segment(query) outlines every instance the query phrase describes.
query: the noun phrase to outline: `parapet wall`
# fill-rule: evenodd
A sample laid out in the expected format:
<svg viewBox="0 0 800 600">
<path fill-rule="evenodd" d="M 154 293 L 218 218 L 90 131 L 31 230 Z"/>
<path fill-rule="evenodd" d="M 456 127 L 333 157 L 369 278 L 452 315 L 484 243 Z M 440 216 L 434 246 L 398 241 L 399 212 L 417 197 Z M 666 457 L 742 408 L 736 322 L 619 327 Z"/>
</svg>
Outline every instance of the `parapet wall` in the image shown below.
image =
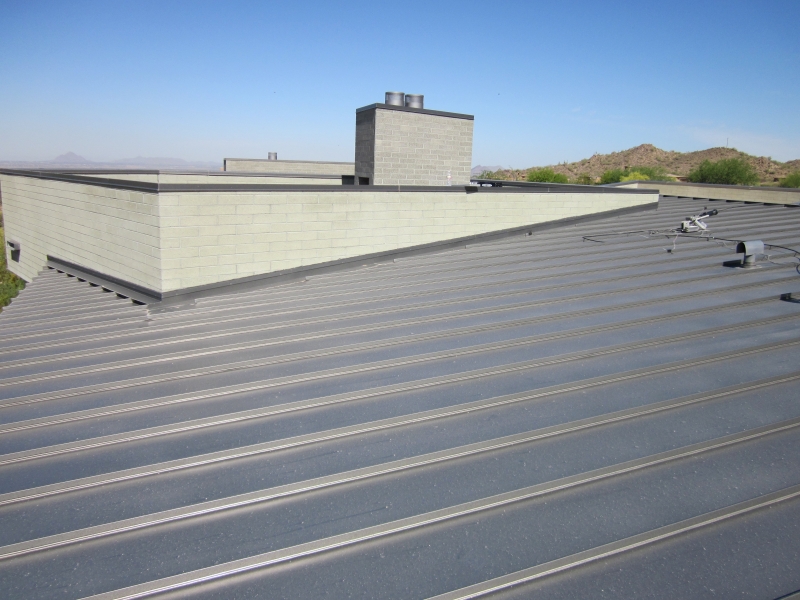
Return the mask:
<svg viewBox="0 0 800 600">
<path fill-rule="evenodd" d="M 673 182 L 641 181 L 632 181 L 608 186 L 620 189 L 650 189 L 657 190 L 662 195 L 682 197 L 705 198 L 712 200 L 724 200 L 765 203 L 770 204 L 800 204 L 800 190 L 775 187 L 742 186 Z"/>
<path fill-rule="evenodd" d="M 159 194 L 38 178 L 0 174 L 6 240 L 15 240 L 22 244 L 18 262 L 13 259 L 6 243 L 6 251 L 9 270 L 29 281 L 45 267 L 49 254 L 103 273 L 107 273 L 136 285 L 157 290 L 161 283 L 161 260 Z"/>
<path fill-rule="evenodd" d="M 354 163 L 338 162 L 296 161 L 234 158 L 225 158 L 224 163 L 224 172 L 239 172 L 285 174 L 330 175 L 354 175 L 355 169 Z"/>
<path fill-rule="evenodd" d="M 21 242 L 20 262 L 13 261 L 6 246 L 10 269 L 29 281 L 47 265 L 48 256 L 144 289 L 155 297 L 198 286 L 282 272 L 373 254 L 399 250 L 606 211 L 656 205 L 658 193 L 629 190 L 590 189 L 488 188 L 468 186 L 413 188 L 369 186 L 268 186 L 256 177 L 252 185 L 233 185 L 161 183 L 82 177 L 70 182 L 66 176 L 0 172 L 7 238 Z"/>
<path fill-rule="evenodd" d="M 362 255 L 414 246 L 578 216 L 657 202 L 658 194 L 535 193 L 517 190 L 487 190 L 470 193 L 462 186 L 433 191 L 400 191 L 382 190 L 369 186 L 363 191 L 305 192 L 161 194 L 164 292 L 235 278 L 279 271 Z"/>
</svg>

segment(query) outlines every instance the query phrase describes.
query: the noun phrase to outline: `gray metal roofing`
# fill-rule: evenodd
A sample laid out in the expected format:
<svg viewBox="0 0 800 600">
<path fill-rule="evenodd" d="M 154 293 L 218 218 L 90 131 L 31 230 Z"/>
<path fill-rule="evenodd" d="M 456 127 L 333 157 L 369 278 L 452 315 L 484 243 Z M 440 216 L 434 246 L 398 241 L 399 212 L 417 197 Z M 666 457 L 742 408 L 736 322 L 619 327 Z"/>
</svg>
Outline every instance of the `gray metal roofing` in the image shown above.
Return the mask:
<svg viewBox="0 0 800 600">
<path fill-rule="evenodd" d="M 0 317 L 0 572 L 4 598 L 141 597 L 151 595 L 239 598 L 369 597 L 376 598 L 472 597 L 492 592 L 511 597 L 730 597 L 775 598 L 800 588 L 800 304 L 785 295 L 800 289 L 792 252 L 775 248 L 758 269 L 723 267 L 736 256 L 729 246 L 682 237 L 674 239 L 634 234 L 583 240 L 589 234 L 669 228 L 706 205 L 696 200 L 662 199 L 659 209 L 315 278 L 299 283 L 208 298 L 164 311 L 136 305 L 56 271 L 43 272 Z M 800 208 L 714 202 L 722 211 L 707 221 L 714 236 L 800 247 Z"/>
</svg>

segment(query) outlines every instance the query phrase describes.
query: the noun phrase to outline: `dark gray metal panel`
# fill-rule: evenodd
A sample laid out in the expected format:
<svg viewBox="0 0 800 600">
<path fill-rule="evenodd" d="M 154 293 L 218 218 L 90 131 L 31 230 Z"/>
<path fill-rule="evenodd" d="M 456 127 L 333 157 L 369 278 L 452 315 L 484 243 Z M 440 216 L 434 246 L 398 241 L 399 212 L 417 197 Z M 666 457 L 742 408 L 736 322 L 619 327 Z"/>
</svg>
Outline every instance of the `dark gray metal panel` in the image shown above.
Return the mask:
<svg viewBox="0 0 800 600">
<path fill-rule="evenodd" d="M 548 600 L 580 598 L 653 598 L 660 599 L 689 598 L 730 598 L 737 597 L 773 600 L 796 597 L 787 595 L 797 589 L 797 570 L 800 565 L 800 502 L 796 499 L 770 506 L 756 512 L 710 526 L 655 544 L 645 552 L 623 554 L 565 572 L 529 585 L 522 585 L 491 597 L 508 599 L 537 597 Z"/>
<path fill-rule="evenodd" d="M 44 272 L 0 315 L 0 328 L 9 344 L 0 350 L 0 583 L 6 597 L 140 597 L 156 592 L 183 597 L 419 597 L 491 588 L 497 578 L 519 582 L 501 593 L 561 598 L 591 590 L 591 596 L 702 596 L 712 588 L 775 597 L 800 589 L 797 536 L 779 526 L 796 520 L 797 503 L 787 491 L 799 484 L 800 304 L 790 300 L 800 289 L 793 248 L 800 248 L 800 211 L 791 208 L 663 198 L 657 210 L 544 227 L 501 239 L 477 240 L 418 256 L 395 257 L 373 267 L 314 274 L 278 287 L 256 281 L 165 309 L 136 306 L 64 273 Z M 732 269 L 722 264 L 737 257 L 731 244 L 640 232 L 671 228 L 706 206 L 723 208 L 709 223 L 713 235 L 726 240 L 759 239 L 779 247 L 755 269 Z M 522 574 L 545 571 L 558 564 L 560 574 L 520 583 Z M 660 532 L 680 532 L 687 522 L 697 526 L 659 543 Z M 626 551 L 598 559 L 609 547 Z M 595 557 L 581 567 L 576 556 Z"/>
</svg>

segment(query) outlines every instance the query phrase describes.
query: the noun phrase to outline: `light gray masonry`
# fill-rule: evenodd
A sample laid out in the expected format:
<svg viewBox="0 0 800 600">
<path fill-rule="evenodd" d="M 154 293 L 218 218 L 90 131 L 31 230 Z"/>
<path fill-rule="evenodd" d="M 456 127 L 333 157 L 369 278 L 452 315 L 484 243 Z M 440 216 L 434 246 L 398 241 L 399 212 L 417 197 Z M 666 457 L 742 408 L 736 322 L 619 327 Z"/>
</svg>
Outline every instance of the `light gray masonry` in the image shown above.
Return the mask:
<svg viewBox="0 0 800 600">
<path fill-rule="evenodd" d="M 474 118 L 470 115 L 377 104 L 356 110 L 356 137 L 355 170 L 356 179 L 367 178 L 369 184 L 380 185 L 431 186 L 444 186 L 448 184 L 447 176 L 449 171 L 452 185 L 465 185 L 469 183 L 472 157 L 473 127 Z"/>
<path fill-rule="evenodd" d="M 15 258 L 6 244 L 9 270 L 30 281 L 47 265 L 48 256 L 160 293 L 321 264 L 376 253 L 398 250 L 611 210 L 627 209 L 657 202 L 658 191 L 612 189 L 589 186 L 482 188 L 463 186 L 408 189 L 333 185 L 263 185 L 263 175 L 236 176 L 237 183 L 226 186 L 217 183 L 197 183 L 195 174 L 171 175 L 169 184 L 62 174 L 0 170 L 0 182 L 7 239 L 21 243 L 19 255 Z"/>
<path fill-rule="evenodd" d="M 238 172 L 286 174 L 329 175 L 354 175 L 354 164 L 345 162 L 329 162 L 305 161 L 253 159 L 237 158 L 225 158 L 224 163 L 224 170 L 229 172 L 233 171 Z"/>
</svg>

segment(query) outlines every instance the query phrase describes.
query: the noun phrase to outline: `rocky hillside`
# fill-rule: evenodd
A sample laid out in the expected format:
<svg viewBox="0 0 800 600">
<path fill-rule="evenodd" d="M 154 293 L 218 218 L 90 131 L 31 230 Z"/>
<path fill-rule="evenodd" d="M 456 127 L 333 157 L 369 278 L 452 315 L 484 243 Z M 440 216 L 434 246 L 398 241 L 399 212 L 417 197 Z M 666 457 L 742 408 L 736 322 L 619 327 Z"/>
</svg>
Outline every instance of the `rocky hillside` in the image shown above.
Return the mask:
<svg viewBox="0 0 800 600">
<path fill-rule="evenodd" d="M 782 163 L 767 157 L 755 157 L 731 148 L 718 147 L 705 150 L 686 153 L 662 150 L 650 144 L 643 144 L 627 150 L 606 154 L 598 154 L 580 161 L 547 166 L 556 172 L 566 174 L 571 181 L 583 173 L 595 178 L 601 176 L 605 171 L 613 169 L 622 169 L 639 166 L 662 167 L 670 174 L 678 176 L 685 176 L 705 160 L 714 161 L 730 158 L 743 158 L 754 166 L 763 184 L 770 184 L 787 175 L 800 169 L 800 159 Z M 532 167 L 528 169 L 514 170 L 504 170 L 500 172 L 506 179 L 524 180 L 528 172 L 543 167 Z"/>
</svg>

